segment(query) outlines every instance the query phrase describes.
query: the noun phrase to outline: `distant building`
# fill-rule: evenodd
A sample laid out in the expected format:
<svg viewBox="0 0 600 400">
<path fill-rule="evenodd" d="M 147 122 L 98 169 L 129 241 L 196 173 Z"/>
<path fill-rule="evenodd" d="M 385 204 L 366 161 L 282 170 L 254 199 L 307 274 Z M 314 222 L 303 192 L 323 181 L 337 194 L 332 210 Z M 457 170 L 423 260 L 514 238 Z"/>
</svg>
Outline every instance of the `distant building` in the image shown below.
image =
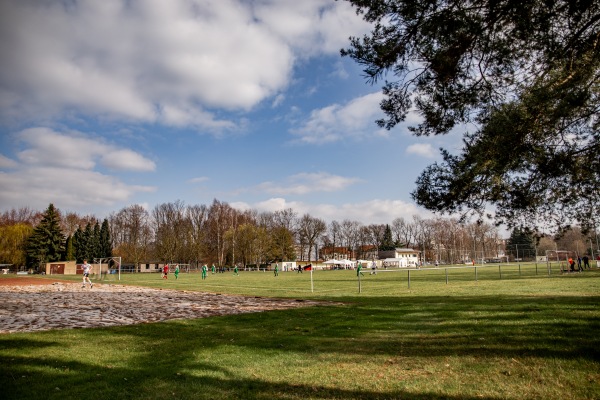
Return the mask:
<svg viewBox="0 0 600 400">
<path fill-rule="evenodd" d="M 45 267 L 45 271 L 46 275 L 79 275 L 83 274 L 82 264 L 77 264 L 76 261 L 60 261 L 58 262 L 52 262 L 46 263 Z M 97 274 L 101 270 L 102 273 L 107 273 L 109 265 L 106 263 L 101 264 L 95 263 L 91 263 L 91 274 Z"/>
<path fill-rule="evenodd" d="M 420 266 L 420 257 L 421 251 L 410 248 L 395 248 L 397 249 L 386 251 L 378 251 L 378 258 L 383 261 L 383 266 L 396 267 L 403 267 Z"/>
<path fill-rule="evenodd" d="M 337 247 L 329 246 L 325 246 L 320 248 L 319 257 L 320 259 L 325 261 L 330 260 L 339 260 L 346 259 L 351 260 L 353 255 L 351 251 L 347 247 L 341 246 Z"/>
<path fill-rule="evenodd" d="M 357 258 L 359 258 L 365 260 L 376 260 L 379 258 L 379 254 L 378 247 L 374 245 L 363 245 L 358 248 L 358 253 Z"/>
<path fill-rule="evenodd" d="M 142 262 L 138 264 L 138 265 L 135 272 L 146 273 L 150 273 L 161 272 L 164 266 L 168 264 L 169 263 L 159 262 Z M 174 271 L 174 266 L 180 264 L 174 263 L 173 262 L 173 266 L 172 271 Z"/>
</svg>

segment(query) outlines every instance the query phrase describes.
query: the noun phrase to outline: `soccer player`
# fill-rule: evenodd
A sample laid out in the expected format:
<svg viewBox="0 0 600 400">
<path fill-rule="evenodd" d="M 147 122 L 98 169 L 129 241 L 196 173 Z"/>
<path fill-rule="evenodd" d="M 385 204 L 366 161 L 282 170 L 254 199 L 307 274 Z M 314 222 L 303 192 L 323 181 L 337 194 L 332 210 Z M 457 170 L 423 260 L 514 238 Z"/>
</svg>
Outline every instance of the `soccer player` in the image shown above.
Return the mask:
<svg viewBox="0 0 600 400">
<path fill-rule="evenodd" d="M 83 270 L 83 277 L 82 288 L 85 288 L 86 281 L 90 283 L 90 288 L 93 288 L 93 284 L 90 279 L 89 276 L 91 269 L 92 268 L 90 264 L 88 264 L 87 260 L 83 260 L 82 268 Z"/>
<path fill-rule="evenodd" d="M 167 263 L 163 268 L 163 279 L 168 279 L 169 266 Z"/>
<path fill-rule="evenodd" d="M 207 277 L 207 271 L 208 269 L 206 264 L 205 263 L 202 267 L 202 280 L 205 280 Z"/>
<path fill-rule="evenodd" d="M 176 280 L 178 279 L 179 271 L 180 273 L 179 265 L 176 265 L 174 273 Z"/>
<path fill-rule="evenodd" d="M 235 264 L 234 269 L 234 275 L 239 276 L 237 264 L 236 266 Z"/>
<path fill-rule="evenodd" d="M 274 275 L 276 278 L 278 275 L 278 266 L 279 265 L 275 264 Z"/>
</svg>

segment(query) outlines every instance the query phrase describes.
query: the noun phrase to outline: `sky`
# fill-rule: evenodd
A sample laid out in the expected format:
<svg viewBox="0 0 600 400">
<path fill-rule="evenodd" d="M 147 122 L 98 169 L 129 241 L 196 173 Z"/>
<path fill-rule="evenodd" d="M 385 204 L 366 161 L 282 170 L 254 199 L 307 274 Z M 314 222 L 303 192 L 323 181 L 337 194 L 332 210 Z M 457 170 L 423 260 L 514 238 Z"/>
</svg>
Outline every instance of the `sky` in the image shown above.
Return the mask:
<svg viewBox="0 0 600 400">
<path fill-rule="evenodd" d="M 216 199 L 241 210 L 273 211 L 291 208 L 300 216 L 307 213 L 328 222 L 348 219 L 367 224 L 391 223 L 395 218 L 429 217 L 433 214 L 417 206 L 410 196 L 420 172 L 428 165 L 441 159 L 438 148 L 459 149 L 460 136 L 413 137 L 406 127 L 419 121 L 418 115 L 410 115 L 406 123 L 389 131 L 378 127 L 374 121 L 384 116 L 379 106 L 382 82 L 371 84 L 365 80 L 360 65 L 348 57 L 340 57 L 340 49 L 349 47 L 349 37 L 366 35 L 371 28 L 345 1 L 323 0 L 62 0 L 0 0 L 0 211 L 24 207 L 44 211 L 51 202 L 62 211 L 103 218 L 135 203 L 150 209 L 159 204 L 180 201 L 187 205 L 209 205 Z"/>
</svg>

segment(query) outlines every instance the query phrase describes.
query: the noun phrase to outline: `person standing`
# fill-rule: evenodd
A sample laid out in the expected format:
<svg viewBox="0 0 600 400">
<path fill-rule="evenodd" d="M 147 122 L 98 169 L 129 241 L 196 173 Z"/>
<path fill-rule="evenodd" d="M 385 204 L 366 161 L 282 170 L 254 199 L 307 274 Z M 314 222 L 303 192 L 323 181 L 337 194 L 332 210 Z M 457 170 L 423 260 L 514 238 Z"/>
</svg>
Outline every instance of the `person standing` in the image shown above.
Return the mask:
<svg viewBox="0 0 600 400">
<path fill-rule="evenodd" d="M 174 274 L 177 281 L 179 273 L 180 272 L 179 265 L 176 265 L 174 272 Z"/>
<path fill-rule="evenodd" d="M 169 266 L 167 263 L 163 268 L 163 274 L 162 278 L 164 279 L 168 279 Z"/>
<path fill-rule="evenodd" d="M 216 273 L 216 268 L 213 262 L 211 269 L 211 273 L 214 274 Z"/>
<path fill-rule="evenodd" d="M 237 264 L 236 266 L 235 264 L 234 269 L 234 274 L 235 276 L 239 276 Z"/>
<path fill-rule="evenodd" d="M 582 259 L 583 261 L 583 267 L 586 269 L 590 269 L 589 258 L 587 255 L 584 255 Z"/>
<path fill-rule="evenodd" d="M 358 262 L 357 271 L 357 276 L 364 276 L 364 275 L 361 270 L 362 270 L 362 263 L 360 262 Z"/>
<path fill-rule="evenodd" d="M 202 280 L 205 280 L 207 277 L 207 273 L 208 269 L 206 264 L 205 263 L 202 267 Z"/>
<path fill-rule="evenodd" d="M 89 276 L 92 267 L 84 258 L 82 266 L 83 272 L 83 277 L 82 288 L 85 288 L 86 280 L 90 285 L 90 289 L 93 288 L 93 284 L 90 279 Z"/>
<path fill-rule="evenodd" d="M 274 272 L 274 276 L 277 277 L 278 275 L 278 266 L 279 265 L 275 264 Z"/>
<path fill-rule="evenodd" d="M 572 257 L 569 257 L 568 261 L 570 268 L 570 272 L 574 272 L 575 271 L 574 267 L 575 263 Z"/>
</svg>

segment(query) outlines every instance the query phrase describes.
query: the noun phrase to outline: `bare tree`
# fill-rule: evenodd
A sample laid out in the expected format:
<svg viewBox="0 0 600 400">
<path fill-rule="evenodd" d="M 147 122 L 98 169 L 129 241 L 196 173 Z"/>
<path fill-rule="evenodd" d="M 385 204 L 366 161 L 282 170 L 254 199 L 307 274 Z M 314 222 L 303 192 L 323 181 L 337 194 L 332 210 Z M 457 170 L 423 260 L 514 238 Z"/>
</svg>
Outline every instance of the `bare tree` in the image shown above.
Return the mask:
<svg viewBox="0 0 600 400">
<path fill-rule="evenodd" d="M 225 238 L 227 255 L 226 257 L 232 265 L 236 265 L 238 258 L 238 252 L 239 230 L 240 226 L 247 225 L 256 226 L 256 219 L 257 213 L 254 211 L 247 211 L 241 212 L 232 208 L 230 214 L 230 225 L 225 234 Z"/>
<path fill-rule="evenodd" d="M 301 238 L 301 243 L 305 244 L 307 249 L 308 257 L 308 261 L 311 261 L 311 256 L 314 245 L 318 242 L 319 238 L 326 232 L 327 227 L 326 222 L 318 218 L 313 218 L 308 214 L 304 214 L 299 221 L 298 231 Z"/>
<path fill-rule="evenodd" d="M 406 221 L 401 217 L 394 219 L 391 228 L 392 232 L 394 241 L 398 246 L 405 247 L 409 246 L 416 241 L 416 225 Z"/>
<path fill-rule="evenodd" d="M 371 224 L 366 227 L 368 231 L 369 243 L 377 248 L 375 249 L 378 250 L 384 238 L 386 226 L 385 224 Z"/>
<path fill-rule="evenodd" d="M 430 260 L 433 256 L 431 249 L 432 249 L 433 233 L 434 230 L 432 225 L 429 220 L 422 219 L 422 218 L 414 214 L 413 219 L 413 228 L 415 240 L 415 245 L 421 252 L 422 257 L 422 261 Z"/>
<path fill-rule="evenodd" d="M 158 258 L 162 261 L 168 262 L 185 261 L 184 255 L 185 237 L 187 230 L 186 228 L 185 209 L 184 203 L 179 200 L 173 203 L 165 203 L 155 206 L 152 212 L 155 236 L 155 246 Z"/>
<path fill-rule="evenodd" d="M 542 255 L 546 254 L 547 251 L 553 251 L 557 250 L 557 244 L 555 240 L 551 237 L 547 236 L 542 236 L 539 240 L 537 247 L 538 251 L 538 253 Z"/>
<path fill-rule="evenodd" d="M 244 223 L 238 227 L 238 235 L 237 244 L 239 257 L 245 266 L 249 264 L 256 264 L 257 266 L 268 261 L 268 252 L 270 235 L 268 235 L 267 230 L 264 226 L 258 226 L 252 223 Z"/>
<path fill-rule="evenodd" d="M 356 254 L 358 259 L 364 259 L 365 248 L 372 244 L 372 236 L 369 227 L 365 226 L 360 226 L 358 231 L 358 235 L 357 252 Z"/>
<path fill-rule="evenodd" d="M 81 216 L 73 212 L 69 212 L 61 216 L 61 228 L 66 236 L 72 236 L 79 227 L 83 228 L 89 224 L 94 225 L 99 222 L 95 216 L 91 215 Z"/>
<path fill-rule="evenodd" d="M 147 261 L 149 255 L 152 238 L 152 232 L 149 213 L 141 205 L 132 205 L 121 210 L 117 213 L 110 216 L 111 237 L 113 242 L 113 255 L 122 257 L 122 262 L 133 262 L 136 266 L 143 261 Z"/>
<path fill-rule="evenodd" d="M 208 214 L 207 229 L 208 238 L 207 242 L 208 246 L 208 255 L 211 260 L 215 260 L 219 266 L 225 265 L 227 244 L 225 238 L 225 234 L 231 226 L 232 221 L 231 216 L 234 211 L 232 207 L 228 204 L 214 199 L 212 204 L 209 208 Z"/>
<path fill-rule="evenodd" d="M 355 253 L 359 240 L 359 229 L 361 225 L 358 221 L 343 220 L 341 224 L 341 239 L 344 247 L 346 247 L 350 253 L 349 258 L 355 258 L 354 251 Z"/>
<path fill-rule="evenodd" d="M 43 216 L 43 212 L 31 210 L 29 207 L 20 207 L 22 208 L 8 210 L 0 214 L 0 226 L 7 226 L 14 225 L 22 223 L 33 227 L 39 224 Z"/>
<path fill-rule="evenodd" d="M 336 248 L 340 245 L 341 239 L 341 226 L 338 221 L 334 220 L 329 225 L 327 234 L 326 239 L 327 246 L 331 246 L 331 257 L 334 258 L 337 250 Z"/>
<path fill-rule="evenodd" d="M 273 212 L 274 222 L 279 226 L 285 227 L 288 231 L 293 231 L 297 222 L 297 213 L 290 208 Z"/>
<path fill-rule="evenodd" d="M 297 215 L 291 208 L 277 211 L 272 214 L 272 223 L 270 231 L 273 238 L 272 249 L 272 255 L 274 259 L 285 260 L 294 259 L 295 252 L 293 240 L 293 233 L 297 224 L 298 224 Z"/>
<path fill-rule="evenodd" d="M 572 227 L 565 231 L 556 240 L 559 250 L 566 250 L 574 252 L 581 255 L 585 254 L 589 248 L 589 244 L 585 242 L 587 242 L 586 237 L 582 232 L 581 228 L 577 227 Z"/>
<path fill-rule="evenodd" d="M 206 205 L 195 205 L 187 208 L 186 213 L 186 217 L 189 222 L 189 235 L 190 243 L 189 243 L 191 258 L 197 266 L 202 262 L 205 257 L 206 249 L 207 231 L 208 209 Z"/>
</svg>

